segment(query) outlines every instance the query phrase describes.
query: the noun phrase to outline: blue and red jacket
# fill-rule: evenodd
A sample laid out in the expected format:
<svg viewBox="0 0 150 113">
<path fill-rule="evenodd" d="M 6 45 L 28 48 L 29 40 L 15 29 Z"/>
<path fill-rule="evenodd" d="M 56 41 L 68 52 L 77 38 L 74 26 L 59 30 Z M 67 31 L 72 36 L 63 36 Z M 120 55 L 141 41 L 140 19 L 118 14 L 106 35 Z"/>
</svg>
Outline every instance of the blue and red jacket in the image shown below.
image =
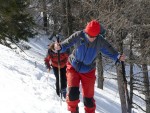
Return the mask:
<svg viewBox="0 0 150 113">
<path fill-rule="evenodd" d="M 87 73 L 96 68 L 96 59 L 97 55 L 101 52 L 116 61 L 119 54 L 118 53 L 104 38 L 102 35 L 98 35 L 96 39 L 92 42 L 90 42 L 87 38 L 86 33 L 83 31 L 77 31 L 68 38 L 61 43 L 61 50 L 62 52 L 67 50 L 69 48 L 73 46 L 74 46 L 74 49 L 72 53 L 69 57 L 69 59 L 68 59 L 70 63 L 75 69 L 77 71 L 81 73 Z"/>
</svg>

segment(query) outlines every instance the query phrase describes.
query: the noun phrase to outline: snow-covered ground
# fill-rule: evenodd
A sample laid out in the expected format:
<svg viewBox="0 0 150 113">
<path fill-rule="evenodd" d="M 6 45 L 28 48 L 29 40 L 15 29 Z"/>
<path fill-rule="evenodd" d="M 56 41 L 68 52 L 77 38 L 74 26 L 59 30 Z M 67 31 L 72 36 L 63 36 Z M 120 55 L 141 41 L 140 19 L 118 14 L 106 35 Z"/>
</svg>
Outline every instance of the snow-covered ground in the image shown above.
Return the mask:
<svg viewBox="0 0 150 113">
<path fill-rule="evenodd" d="M 46 71 L 44 63 L 44 58 L 46 54 L 47 50 L 47 46 L 49 42 L 50 42 L 46 36 L 40 36 L 42 37 L 38 37 L 35 39 L 30 39 L 30 43 L 25 43 L 31 47 L 31 49 L 29 50 L 25 50 L 25 53 L 20 51 L 19 49 L 15 50 L 12 50 L 2 45 L 0 45 L 0 113 L 68 113 L 66 103 L 62 101 L 62 105 L 60 104 L 59 97 L 58 98 L 55 92 L 55 78 L 52 71 L 49 73 Z M 117 86 L 116 80 L 106 79 L 104 87 L 104 90 L 98 89 L 97 89 L 95 85 L 95 98 L 97 107 L 96 109 L 96 113 L 121 113 L 120 102 Z M 79 109 L 80 113 L 84 113 L 84 106 L 82 100 L 82 96 L 80 96 L 81 100 L 79 104 Z M 134 111 L 134 113 L 141 113 L 141 111 Z M 107 77 L 110 74 L 106 73 L 104 74 L 108 74 Z"/>
</svg>

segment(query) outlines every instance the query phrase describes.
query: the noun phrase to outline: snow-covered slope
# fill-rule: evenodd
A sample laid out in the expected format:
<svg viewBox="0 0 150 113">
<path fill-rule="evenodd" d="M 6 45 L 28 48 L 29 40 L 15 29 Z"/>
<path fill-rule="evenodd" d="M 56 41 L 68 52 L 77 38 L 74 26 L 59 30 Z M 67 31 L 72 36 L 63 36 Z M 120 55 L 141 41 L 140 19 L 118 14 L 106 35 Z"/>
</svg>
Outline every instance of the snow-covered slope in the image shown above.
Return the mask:
<svg viewBox="0 0 150 113">
<path fill-rule="evenodd" d="M 25 53 L 18 50 L 12 50 L 2 45 L 0 45 L 0 113 L 68 113 L 66 104 L 64 101 L 61 106 L 60 104 L 59 97 L 58 98 L 55 92 L 55 80 L 52 70 L 51 73 L 47 73 L 43 61 L 46 54 L 47 48 L 47 46 L 49 42 L 48 38 L 46 36 L 42 36 L 35 39 L 30 39 L 30 43 L 25 43 L 31 47 L 31 49 L 29 50 L 25 50 Z M 121 113 L 120 103 L 116 82 L 113 80 L 106 80 L 104 90 L 100 90 L 95 87 L 95 98 L 97 107 L 96 109 L 96 113 Z M 79 105 L 80 113 L 84 113 L 84 108 L 82 100 L 82 96 L 79 97 L 81 97 L 81 101 Z"/>
</svg>

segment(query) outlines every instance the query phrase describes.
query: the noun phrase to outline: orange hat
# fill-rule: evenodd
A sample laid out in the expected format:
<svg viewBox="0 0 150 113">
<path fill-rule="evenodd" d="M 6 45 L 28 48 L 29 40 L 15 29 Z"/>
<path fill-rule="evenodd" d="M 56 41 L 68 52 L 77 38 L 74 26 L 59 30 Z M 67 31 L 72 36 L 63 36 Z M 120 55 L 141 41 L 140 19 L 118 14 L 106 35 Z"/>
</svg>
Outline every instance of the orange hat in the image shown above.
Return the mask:
<svg viewBox="0 0 150 113">
<path fill-rule="evenodd" d="M 89 22 L 86 26 L 85 30 L 84 30 L 88 35 L 93 37 L 97 36 L 100 32 L 100 25 L 98 21 L 94 20 L 93 20 Z"/>
</svg>

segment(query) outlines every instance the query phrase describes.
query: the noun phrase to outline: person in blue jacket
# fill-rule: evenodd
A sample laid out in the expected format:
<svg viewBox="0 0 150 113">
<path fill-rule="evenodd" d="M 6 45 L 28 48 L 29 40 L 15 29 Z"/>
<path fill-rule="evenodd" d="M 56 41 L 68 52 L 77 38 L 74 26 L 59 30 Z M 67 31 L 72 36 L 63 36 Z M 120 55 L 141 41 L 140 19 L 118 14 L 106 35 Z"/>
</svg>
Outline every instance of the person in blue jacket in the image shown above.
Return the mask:
<svg viewBox="0 0 150 113">
<path fill-rule="evenodd" d="M 95 111 L 96 107 L 94 97 L 93 99 L 94 93 L 94 87 L 96 78 L 95 74 L 96 68 L 96 59 L 97 55 L 101 52 L 106 55 L 113 59 L 114 61 L 121 60 L 119 61 L 124 61 L 125 59 L 124 55 L 120 55 L 104 38 L 105 30 L 101 24 L 97 21 L 95 20 L 91 20 L 86 26 L 84 30 L 75 32 L 68 38 L 62 42 L 60 43 L 55 42 L 54 49 L 56 50 L 65 51 L 69 48 L 73 46 L 74 46 L 74 49 L 69 57 L 67 64 L 67 74 L 66 72 L 68 89 L 66 100 L 68 106 L 68 110 L 72 113 L 78 113 L 78 103 L 80 102 L 79 97 L 80 92 L 79 91 L 80 82 L 81 82 L 82 88 L 82 92 L 85 109 L 85 113 L 95 113 Z"/>
</svg>

